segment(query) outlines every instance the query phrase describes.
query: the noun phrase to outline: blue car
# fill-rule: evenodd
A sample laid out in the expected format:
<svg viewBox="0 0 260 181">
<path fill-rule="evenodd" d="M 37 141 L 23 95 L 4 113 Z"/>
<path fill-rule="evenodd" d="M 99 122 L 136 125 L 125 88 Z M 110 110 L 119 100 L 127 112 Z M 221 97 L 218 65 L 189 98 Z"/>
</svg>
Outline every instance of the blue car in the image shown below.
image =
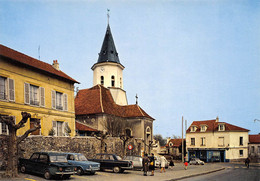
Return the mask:
<svg viewBox="0 0 260 181">
<path fill-rule="evenodd" d="M 86 173 L 94 175 L 96 171 L 99 171 L 100 169 L 100 163 L 89 161 L 87 159 L 83 154 L 79 153 L 65 153 L 68 161 L 72 165 L 77 167 L 77 173 L 78 175 L 82 175 L 82 174 Z"/>
</svg>

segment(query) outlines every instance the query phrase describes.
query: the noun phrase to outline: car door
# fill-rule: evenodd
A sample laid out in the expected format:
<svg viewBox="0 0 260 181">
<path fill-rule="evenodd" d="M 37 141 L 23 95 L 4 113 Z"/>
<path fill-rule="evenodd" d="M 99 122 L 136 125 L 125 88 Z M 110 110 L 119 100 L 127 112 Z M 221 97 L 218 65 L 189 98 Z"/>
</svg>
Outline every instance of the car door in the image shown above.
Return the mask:
<svg viewBox="0 0 260 181">
<path fill-rule="evenodd" d="M 48 171 L 49 167 L 49 156 L 46 154 L 40 154 L 40 155 L 37 161 L 37 169 L 36 167 L 37 173 L 42 174 L 44 174 L 47 169 Z"/>
<path fill-rule="evenodd" d="M 39 157 L 40 154 L 38 153 L 34 153 L 30 158 L 28 161 L 28 163 L 26 165 L 26 169 L 30 172 L 37 173 L 37 168 L 36 170 L 37 165 L 37 161 Z"/>
</svg>

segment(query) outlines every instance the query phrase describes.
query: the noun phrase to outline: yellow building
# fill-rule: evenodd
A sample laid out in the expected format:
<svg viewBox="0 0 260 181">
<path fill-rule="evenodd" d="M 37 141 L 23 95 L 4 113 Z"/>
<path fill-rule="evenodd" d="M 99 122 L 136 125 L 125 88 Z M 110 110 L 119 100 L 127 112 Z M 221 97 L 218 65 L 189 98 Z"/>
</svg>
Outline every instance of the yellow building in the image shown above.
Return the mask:
<svg viewBox="0 0 260 181">
<path fill-rule="evenodd" d="M 41 130 L 37 131 L 31 134 L 45 136 L 49 135 L 51 130 L 54 130 L 55 136 L 75 136 L 75 119 L 74 96 L 74 83 L 78 83 L 77 81 L 70 77 L 60 70 L 57 60 L 53 61 L 52 65 L 46 63 L 33 58 L 2 45 L 0 45 L 0 114 L 5 115 L 14 116 L 15 118 L 16 124 L 22 119 L 21 112 L 25 111 L 31 114 L 32 118 L 26 123 L 25 127 L 18 130 L 17 135 L 23 135 L 25 131 L 31 128 L 36 120 L 36 119 L 40 119 L 41 126 Z M 0 122 L 0 134 L 8 134 L 8 130 L 5 124 Z"/>
</svg>

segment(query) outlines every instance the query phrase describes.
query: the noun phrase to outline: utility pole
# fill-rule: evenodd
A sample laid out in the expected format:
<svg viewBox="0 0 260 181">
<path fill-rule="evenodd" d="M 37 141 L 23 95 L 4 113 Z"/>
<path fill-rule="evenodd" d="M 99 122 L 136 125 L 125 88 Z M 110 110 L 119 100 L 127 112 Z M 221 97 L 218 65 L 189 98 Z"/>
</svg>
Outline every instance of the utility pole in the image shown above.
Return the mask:
<svg viewBox="0 0 260 181">
<path fill-rule="evenodd" d="M 183 134 L 183 115 L 182 117 L 182 162 L 184 162 L 184 147 Z"/>
</svg>

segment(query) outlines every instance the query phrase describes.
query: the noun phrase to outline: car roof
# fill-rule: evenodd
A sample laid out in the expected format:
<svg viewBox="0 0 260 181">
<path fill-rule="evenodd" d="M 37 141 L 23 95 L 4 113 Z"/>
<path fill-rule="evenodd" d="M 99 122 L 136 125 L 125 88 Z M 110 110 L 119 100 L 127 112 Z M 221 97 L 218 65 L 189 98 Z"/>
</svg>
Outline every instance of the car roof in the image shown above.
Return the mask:
<svg viewBox="0 0 260 181">
<path fill-rule="evenodd" d="M 64 153 L 58 152 L 34 152 L 34 154 L 42 154 L 55 155 L 64 155 Z"/>
</svg>

